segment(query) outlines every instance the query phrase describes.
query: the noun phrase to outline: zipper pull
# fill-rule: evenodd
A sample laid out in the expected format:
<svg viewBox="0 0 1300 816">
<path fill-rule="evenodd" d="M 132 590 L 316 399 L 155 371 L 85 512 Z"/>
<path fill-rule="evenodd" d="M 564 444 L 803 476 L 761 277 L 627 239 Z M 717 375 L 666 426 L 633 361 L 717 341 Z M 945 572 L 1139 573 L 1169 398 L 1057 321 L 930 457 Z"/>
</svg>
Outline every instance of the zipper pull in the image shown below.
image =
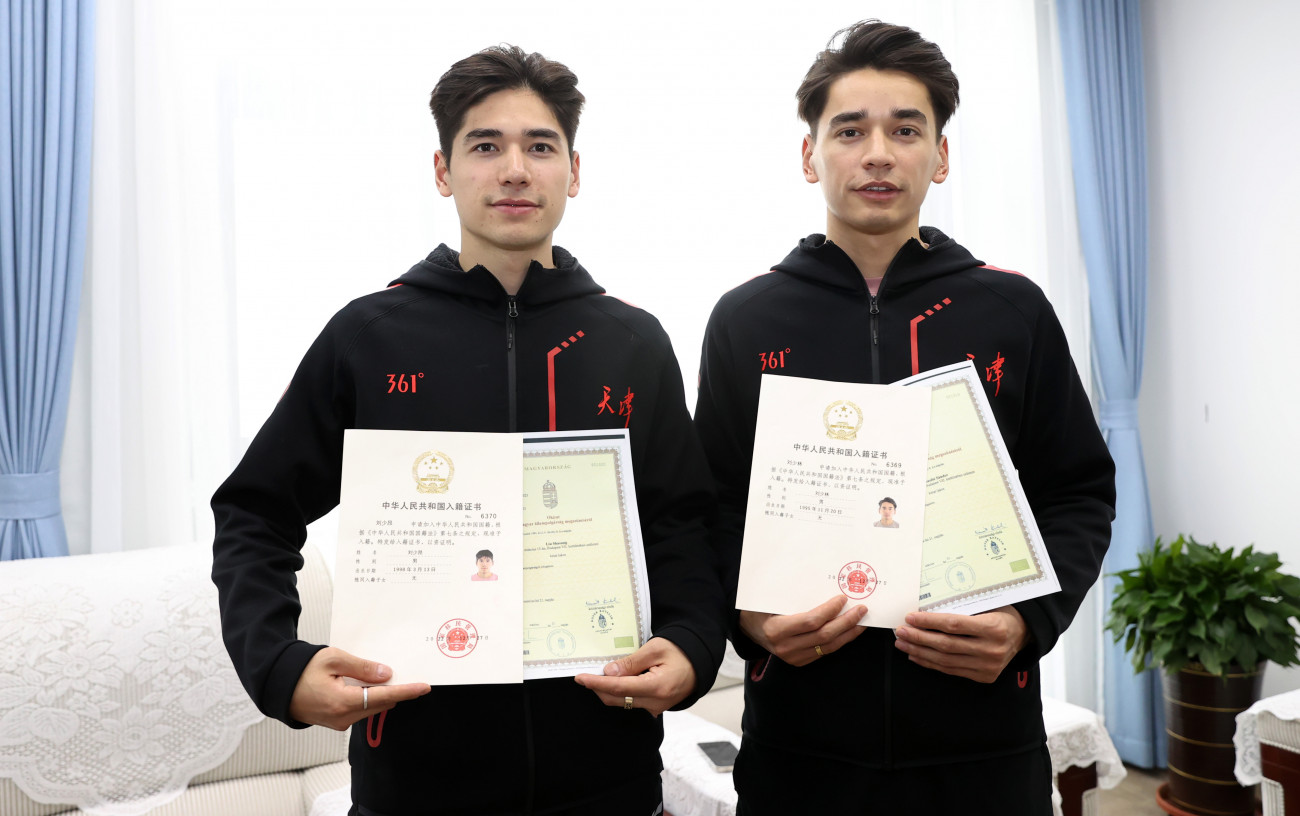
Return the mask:
<svg viewBox="0 0 1300 816">
<path fill-rule="evenodd" d="M 508 303 L 508 317 L 513 318 L 517 318 L 519 315 L 516 301 L 514 297 L 510 297 Z"/>
<path fill-rule="evenodd" d="M 870 298 L 870 308 L 869 312 L 873 317 L 879 315 L 880 311 L 878 304 L 878 296 L 872 295 Z"/>
<path fill-rule="evenodd" d="M 878 316 L 880 312 L 876 295 L 872 295 L 870 299 L 870 308 L 869 312 L 871 316 L 871 339 L 873 347 L 878 345 Z"/>
</svg>

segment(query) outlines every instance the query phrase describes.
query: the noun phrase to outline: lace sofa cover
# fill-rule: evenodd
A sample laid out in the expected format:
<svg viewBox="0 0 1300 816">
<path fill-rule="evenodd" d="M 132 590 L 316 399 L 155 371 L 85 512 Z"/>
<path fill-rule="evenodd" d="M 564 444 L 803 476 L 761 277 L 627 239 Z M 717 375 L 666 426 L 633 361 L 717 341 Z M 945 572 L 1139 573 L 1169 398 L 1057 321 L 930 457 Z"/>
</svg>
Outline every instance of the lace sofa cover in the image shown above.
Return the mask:
<svg viewBox="0 0 1300 816">
<path fill-rule="evenodd" d="M 123 816 L 145 813 L 179 797 L 191 783 L 226 782 L 217 795 L 239 796 L 228 780 L 338 763 L 346 757 L 346 734 L 318 728 L 295 731 L 261 716 L 239 683 L 221 639 L 216 590 L 209 579 L 211 552 L 205 545 L 182 545 L 137 551 L 0 563 L 0 811 L 9 816 L 43 816 L 79 807 L 84 813 Z M 299 630 L 306 640 L 327 643 L 332 586 L 322 558 L 312 546 L 304 548 L 306 564 L 298 579 L 304 606 Z M 347 782 L 345 765 L 331 772 L 321 791 Z"/>
</svg>

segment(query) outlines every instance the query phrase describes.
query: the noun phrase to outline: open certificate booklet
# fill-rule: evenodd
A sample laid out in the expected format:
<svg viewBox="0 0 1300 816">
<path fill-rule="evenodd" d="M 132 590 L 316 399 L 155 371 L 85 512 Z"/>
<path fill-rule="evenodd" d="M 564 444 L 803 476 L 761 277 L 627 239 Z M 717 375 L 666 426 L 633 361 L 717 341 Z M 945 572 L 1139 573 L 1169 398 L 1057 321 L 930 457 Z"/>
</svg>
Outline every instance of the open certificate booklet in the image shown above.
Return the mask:
<svg viewBox="0 0 1300 816">
<path fill-rule="evenodd" d="M 649 636 L 650 618 L 645 562 L 626 430 L 517 434 L 499 434 L 349 429 L 345 435 L 331 643 L 352 654 L 385 663 L 393 669 L 392 683 L 427 682 L 433 685 L 517 683 L 527 679 L 602 672 L 605 663 L 637 650 Z"/>
<path fill-rule="evenodd" d="M 929 461 L 926 482 L 925 530 L 919 608 L 926 611 L 972 614 L 1059 591 L 1060 585 L 976 370 L 968 361 L 917 374 L 897 384 L 926 388 L 931 395 Z"/>
<path fill-rule="evenodd" d="M 903 623 L 905 614 L 916 610 L 921 569 L 926 462 L 931 400 L 928 390 L 883 385 L 849 384 L 764 374 L 761 387 L 737 597 L 737 608 L 781 615 L 807 611 L 840 593 L 869 607 L 860 625 L 893 628 Z"/>
</svg>

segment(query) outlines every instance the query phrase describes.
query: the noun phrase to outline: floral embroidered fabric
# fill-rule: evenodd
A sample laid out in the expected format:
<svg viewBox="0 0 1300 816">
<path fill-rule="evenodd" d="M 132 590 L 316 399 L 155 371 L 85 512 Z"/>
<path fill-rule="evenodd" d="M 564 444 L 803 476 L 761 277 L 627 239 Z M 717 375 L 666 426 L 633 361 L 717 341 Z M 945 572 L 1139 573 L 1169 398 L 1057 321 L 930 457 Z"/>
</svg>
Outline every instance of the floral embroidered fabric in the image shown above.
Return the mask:
<svg viewBox="0 0 1300 816">
<path fill-rule="evenodd" d="M 1096 713 L 1083 707 L 1044 697 L 1042 701 L 1044 721 L 1054 774 L 1060 774 L 1072 766 L 1085 767 L 1095 763 L 1099 788 L 1112 789 L 1121 782 L 1127 773 L 1112 741 Z"/>
<path fill-rule="evenodd" d="M 0 776 L 9 776 L 28 797 L 39 802 L 76 805 L 92 815 L 134 816 L 180 796 L 191 778 L 219 765 L 234 752 L 247 728 L 263 719 L 242 688 L 221 640 L 216 590 L 209 578 L 211 551 L 199 544 L 128 552 L 11 562 L 0 565 Z"/>
<path fill-rule="evenodd" d="M 1300 753 L 1300 721 L 1300 706 L 1300 691 L 1291 691 L 1262 699 L 1254 703 L 1250 708 L 1236 715 L 1236 728 L 1233 739 L 1236 756 L 1234 772 L 1239 783 L 1244 786 L 1259 784 L 1263 779 L 1260 747 L 1261 741 L 1258 726 L 1259 713 L 1267 712 L 1277 719 L 1287 724 L 1282 729 L 1286 738 L 1265 740 L 1271 744 L 1277 744 L 1294 753 Z"/>
</svg>

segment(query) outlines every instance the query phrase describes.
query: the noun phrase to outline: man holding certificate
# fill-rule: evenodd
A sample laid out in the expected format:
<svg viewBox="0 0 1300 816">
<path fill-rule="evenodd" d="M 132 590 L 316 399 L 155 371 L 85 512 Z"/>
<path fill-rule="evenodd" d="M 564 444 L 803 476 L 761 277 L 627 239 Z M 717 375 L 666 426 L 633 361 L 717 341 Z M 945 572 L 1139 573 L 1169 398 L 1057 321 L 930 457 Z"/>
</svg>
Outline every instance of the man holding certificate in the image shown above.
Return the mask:
<svg viewBox="0 0 1300 816">
<path fill-rule="evenodd" d="M 878 574 L 868 559 L 844 565 L 843 591 L 801 614 L 734 613 L 730 636 L 748 665 L 743 743 L 734 771 L 741 813 L 1051 813 L 1051 769 L 1040 711 L 1037 659 L 1051 649 L 1098 575 L 1114 509 L 1113 467 L 1054 313 L 1038 287 L 1024 277 L 985 265 L 940 230 L 919 226 L 919 211 L 930 183 L 942 183 L 951 171 L 944 126 L 958 104 L 958 81 L 939 49 L 910 29 L 871 21 L 852 26 L 814 62 L 798 91 L 798 113 L 810 128 L 803 140 L 803 175 L 821 187 L 827 205 L 826 234 L 806 237 L 779 265 L 721 298 L 705 335 L 696 422 L 721 494 L 717 537 L 731 598 L 735 598 L 746 522 L 774 529 L 754 508 L 795 516 L 849 495 L 834 464 L 811 465 L 811 452 L 842 459 L 866 486 L 853 512 L 865 516 L 868 541 L 881 554 L 916 531 L 923 508 L 875 473 L 903 474 L 853 446 L 888 449 L 889 428 L 854 405 L 851 445 L 831 419 L 848 396 L 825 395 L 827 439 L 795 438 L 786 443 L 788 475 L 774 467 L 763 483 L 750 483 L 761 382 L 784 383 L 783 378 L 886 385 L 939 366 L 973 361 L 1058 576 L 1062 591 L 974 615 L 911 612 L 890 628 L 870 628 Z M 784 547 L 819 552 L 832 542 L 806 539 L 784 541 Z M 947 580 L 965 585 L 972 566 L 953 568 Z M 824 500 L 803 484 L 829 483 Z M 994 541 L 982 551 L 992 560 L 1004 556 Z M 762 389 L 766 401 L 792 387 Z M 917 470 L 906 467 L 909 489 Z"/>
<path fill-rule="evenodd" d="M 219 589 L 225 642 L 247 691 L 263 712 L 294 727 L 352 728 L 353 814 L 653 814 L 661 812 L 660 712 L 688 705 L 710 688 L 723 653 L 722 597 L 704 524 L 714 502 L 706 465 L 684 404 L 681 375 L 667 337 L 653 316 L 605 295 L 574 257 L 551 242 L 567 201 L 579 191 L 579 159 L 572 146 L 584 98 L 565 65 L 503 45 L 460 60 L 440 79 L 429 101 L 440 137 L 434 165 L 439 193 L 454 198 L 460 222 L 460 252 L 441 245 L 388 288 L 357 299 L 338 312 L 311 346 L 274 411 L 212 502 L 217 524 L 212 576 Z M 353 506 L 381 508 L 353 523 L 359 557 L 382 563 L 395 545 L 404 549 L 406 586 L 482 598 L 520 589 L 519 546 L 500 531 L 518 526 L 522 432 L 627 429 L 648 581 L 653 638 L 603 669 L 605 674 L 511 682 L 473 680 L 430 688 L 428 681 L 381 685 L 395 676 L 380 654 L 358 654 L 298 640 L 295 578 L 307 524 L 338 504 L 347 430 L 354 462 L 386 462 L 391 430 L 442 434 L 399 465 L 343 487 L 381 493 Z M 409 624 L 422 646 L 464 667 L 484 657 L 499 640 L 465 616 L 442 621 L 412 611 Z M 581 509 L 578 477 L 545 470 L 531 496 L 563 523 Z M 621 598 L 591 599 L 580 624 L 613 638 L 627 623 Z M 557 629 L 544 644 L 561 657 L 570 653 L 580 634 Z M 443 546 L 462 555 L 443 564 L 426 551 Z M 351 577 L 357 581 L 399 568 L 388 564 Z M 418 640 L 394 626 L 393 643 Z M 503 442 L 491 460 L 485 437 Z"/>
</svg>

